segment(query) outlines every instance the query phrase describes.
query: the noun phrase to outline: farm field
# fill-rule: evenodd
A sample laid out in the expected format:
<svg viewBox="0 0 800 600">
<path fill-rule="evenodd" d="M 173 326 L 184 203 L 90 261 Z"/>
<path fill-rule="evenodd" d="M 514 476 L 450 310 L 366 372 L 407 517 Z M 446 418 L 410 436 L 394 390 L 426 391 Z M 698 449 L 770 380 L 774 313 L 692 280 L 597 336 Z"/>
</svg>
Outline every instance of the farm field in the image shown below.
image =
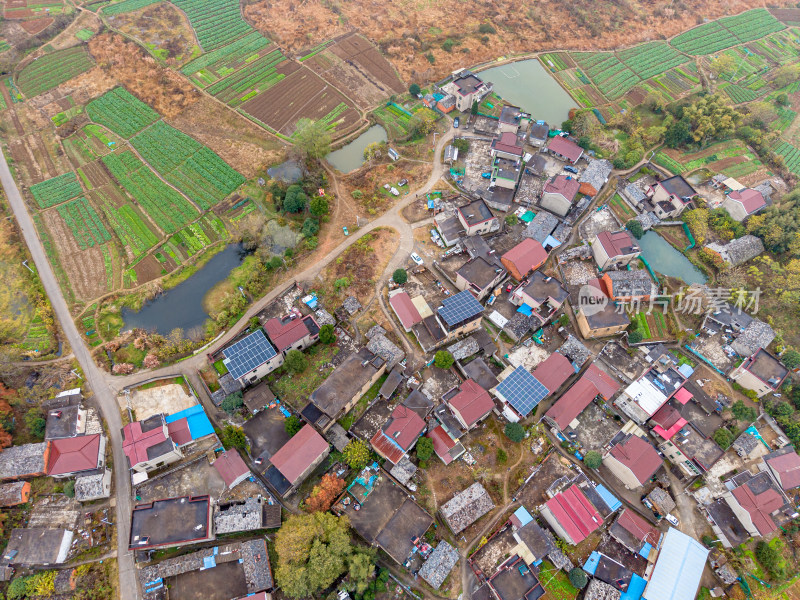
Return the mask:
<svg viewBox="0 0 800 600">
<path fill-rule="evenodd" d="M 247 33 L 254 31 L 252 27 L 242 18 L 239 0 L 218 0 L 210 4 L 207 0 L 170 0 L 174 4 L 186 13 L 191 25 L 194 29 L 200 44 L 204 51 L 212 51 L 229 43 Z"/>
<path fill-rule="evenodd" d="M 738 44 L 755 40 L 764 36 L 785 29 L 784 25 L 765 9 L 757 9 L 730 17 L 726 17 L 696 27 L 676 37 L 670 42 L 677 50 L 692 55 L 711 54 Z"/>
<path fill-rule="evenodd" d="M 160 119 L 160 115 L 146 104 L 137 99 L 124 88 L 119 86 L 87 104 L 86 109 L 87 115 L 95 122 L 106 127 L 124 138 L 129 138 L 140 132 L 142 129 Z"/>
<path fill-rule="evenodd" d="M 41 208 L 47 208 L 74 198 L 82 193 L 82 189 L 74 172 L 72 172 L 32 185 L 30 188 L 31 193 Z"/>
<path fill-rule="evenodd" d="M 649 314 L 644 311 L 639 312 L 631 316 L 631 321 L 637 324 L 637 330 L 641 332 L 644 340 L 660 341 L 671 338 L 667 318 L 662 311 L 656 308 Z"/>
<path fill-rule="evenodd" d="M 794 174 L 800 174 L 800 149 L 793 145 L 783 141 L 779 141 L 773 148 L 774 152 L 783 157 L 787 168 Z"/>
<path fill-rule="evenodd" d="M 47 54 L 24 67 L 16 77 L 16 84 L 22 93 L 29 98 L 36 96 L 57 86 L 82 73 L 86 72 L 94 65 L 84 45 L 80 45 L 72 48 Z"/>
<path fill-rule="evenodd" d="M 706 168 L 715 173 L 724 173 L 733 177 L 742 177 L 758 170 L 763 166 L 761 162 L 740 140 L 732 140 L 712 145 L 699 152 L 689 153 L 680 153 L 674 150 L 661 150 L 655 156 L 652 161 L 675 174 L 687 173 L 702 168 Z"/>
</svg>

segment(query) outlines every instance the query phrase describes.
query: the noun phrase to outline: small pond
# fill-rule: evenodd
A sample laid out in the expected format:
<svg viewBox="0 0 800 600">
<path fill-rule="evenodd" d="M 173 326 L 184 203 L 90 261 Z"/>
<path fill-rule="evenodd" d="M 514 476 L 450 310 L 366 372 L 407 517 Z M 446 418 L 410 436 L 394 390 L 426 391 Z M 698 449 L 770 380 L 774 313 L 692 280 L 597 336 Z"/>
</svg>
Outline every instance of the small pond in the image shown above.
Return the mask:
<svg viewBox="0 0 800 600">
<path fill-rule="evenodd" d="M 385 129 L 380 125 L 375 124 L 358 137 L 341 148 L 327 155 L 326 160 L 339 171 L 343 173 L 348 173 L 357 169 L 364 163 L 363 152 L 371 143 L 387 141 L 387 135 Z"/>
<path fill-rule="evenodd" d="M 655 271 L 664 275 L 681 279 L 687 284 L 701 284 L 706 282 L 706 276 L 696 267 L 680 252 L 654 231 L 648 231 L 638 242 L 642 250 L 641 254 Z"/>
<path fill-rule="evenodd" d="M 569 110 L 576 107 L 575 102 L 556 80 L 541 64 L 537 59 L 529 59 L 483 70 L 479 74 L 482 80 L 494 83 L 494 92 L 507 101 L 530 113 L 533 119 L 546 121 L 553 128 L 558 128 L 568 117 Z"/>
<path fill-rule="evenodd" d="M 246 254 L 238 244 L 231 244 L 215 255 L 200 269 L 186 280 L 147 303 L 138 312 L 124 306 L 121 313 L 124 323 L 124 329 L 139 328 L 165 335 L 177 327 L 187 332 L 203 325 L 209 316 L 203 305 L 204 296 L 219 282 L 225 279 L 232 270 L 241 264 Z"/>
<path fill-rule="evenodd" d="M 269 177 L 283 182 L 289 184 L 295 183 L 301 179 L 303 174 L 302 170 L 299 164 L 295 161 L 290 160 L 267 169 L 267 173 Z"/>
</svg>

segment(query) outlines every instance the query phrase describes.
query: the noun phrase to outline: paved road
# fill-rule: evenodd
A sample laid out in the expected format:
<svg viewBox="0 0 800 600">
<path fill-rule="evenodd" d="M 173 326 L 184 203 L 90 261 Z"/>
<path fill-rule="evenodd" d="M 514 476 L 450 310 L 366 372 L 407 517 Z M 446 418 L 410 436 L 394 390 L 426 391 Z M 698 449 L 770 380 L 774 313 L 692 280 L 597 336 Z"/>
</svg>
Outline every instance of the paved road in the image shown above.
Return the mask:
<svg viewBox="0 0 800 600">
<path fill-rule="evenodd" d="M 0 149 L 0 180 L 34 262 L 46 293 L 50 299 L 54 313 L 57 318 L 89 385 L 97 399 L 102 414 L 107 423 L 112 445 L 116 494 L 116 523 L 118 530 L 119 599 L 131 600 L 139 597 L 132 554 L 127 546 L 131 512 L 131 497 L 130 482 L 127 469 L 123 468 L 126 463 L 122 448 L 120 413 L 115 396 L 107 384 L 105 375 L 97 366 L 76 327 L 57 281 L 36 232 L 34 225 L 12 176 L 5 158 Z"/>
</svg>

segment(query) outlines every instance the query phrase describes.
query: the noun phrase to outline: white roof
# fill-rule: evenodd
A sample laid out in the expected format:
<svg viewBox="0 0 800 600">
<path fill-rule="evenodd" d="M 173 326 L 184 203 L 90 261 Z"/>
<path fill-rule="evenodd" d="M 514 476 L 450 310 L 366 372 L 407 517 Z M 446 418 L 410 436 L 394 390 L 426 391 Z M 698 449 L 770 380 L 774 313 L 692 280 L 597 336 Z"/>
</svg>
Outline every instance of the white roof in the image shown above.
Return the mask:
<svg viewBox="0 0 800 600">
<path fill-rule="evenodd" d="M 624 392 L 649 415 L 651 416 L 667 401 L 667 396 L 647 379 L 643 377 L 631 383 Z"/>
<path fill-rule="evenodd" d="M 732 190 L 737 191 L 744 189 L 746 187 L 733 178 L 727 178 L 722 182 L 724 186 L 728 187 Z"/>
<path fill-rule="evenodd" d="M 683 600 L 694 598 L 697 593 L 709 550 L 693 538 L 673 528 L 669 528 L 663 539 L 662 545 L 652 574 L 643 594 L 644 600 Z"/>
</svg>

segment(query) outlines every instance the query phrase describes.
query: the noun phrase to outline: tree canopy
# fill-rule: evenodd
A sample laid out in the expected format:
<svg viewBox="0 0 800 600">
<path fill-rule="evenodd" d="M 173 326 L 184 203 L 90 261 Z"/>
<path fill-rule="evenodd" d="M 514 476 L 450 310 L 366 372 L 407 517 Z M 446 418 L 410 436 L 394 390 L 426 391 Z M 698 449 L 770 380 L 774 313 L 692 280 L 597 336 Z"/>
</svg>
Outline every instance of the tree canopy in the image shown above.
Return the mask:
<svg viewBox="0 0 800 600">
<path fill-rule="evenodd" d="M 322 158 L 329 153 L 332 139 L 331 134 L 326 123 L 320 120 L 316 121 L 306 118 L 298 120 L 292 139 L 295 151 L 305 160 L 313 159 L 317 160 Z"/>
<path fill-rule="evenodd" d="M 592 450 L 586 453 L 584 457 L 584 463 L 588 468 L 595 469 L 599 469 L 602 464 L 602 455 L 597 451 Z"/>
<path fill-rule="evenodd" d="M 342 453 L 345 461 L 350 467 L 358 471 L 364 468 L 368 463 L 370 459 L 370 451 L 366 443 L 358 439 L 352 439 L 345 447 Z"/>
<path fill-rule="evenodd" d="M 284 366 L 292 373 L 300 373 L 306 370 L 308 366 L 308 361 L 304 354 L 300 350 L 294 349 L 288 352 L 285 359 Z"/>
<path fill-rule="evenodd" d="M 336 340 L 335 329 L 334 325 L 330 324 L 325 324 L 320 328 L 319 337 L 320 342 L 327 344 L 333 344 Z"/>
<path fill-rule="evenodd" d="M 301 186 L 296 184 L 288 187 L 284 198 L 283 205 L 284 210 L 291 213 L 299 213 L 305 210 L 308 202 L 308 198 Z"/>
<path fill-rule="evenodd" d="M 522 425 L 518 423 L 506 423 L 504 430 L 505 435 L 512 441 L 516 443 L 520 442 L 524 439 L 525 435 L 525 431 Z"/>
<path fill-rule="evenodd" d="M 392 278 L 394 282 L 400 285 L 405 284 L 408 278 L 406 270 L 401 268 L 399 268 L 394 271 Z"/>
<path fill-rule="evenodd" d="M 638 220 L 632 219 L 626 223 L 626 227 L 631 234 L 637 239 L 641 239 L 644 234 L 644 230 L 642 225 Z"/>
<path fill-rule="evenodd" d="M 445 370 L 451 368 L 454 363 L 454 358 L 451 353 L 445 350 L 440 350 L 435 353 L 434 359 L 434 365 L 438 368 Z"/>
</svg>

